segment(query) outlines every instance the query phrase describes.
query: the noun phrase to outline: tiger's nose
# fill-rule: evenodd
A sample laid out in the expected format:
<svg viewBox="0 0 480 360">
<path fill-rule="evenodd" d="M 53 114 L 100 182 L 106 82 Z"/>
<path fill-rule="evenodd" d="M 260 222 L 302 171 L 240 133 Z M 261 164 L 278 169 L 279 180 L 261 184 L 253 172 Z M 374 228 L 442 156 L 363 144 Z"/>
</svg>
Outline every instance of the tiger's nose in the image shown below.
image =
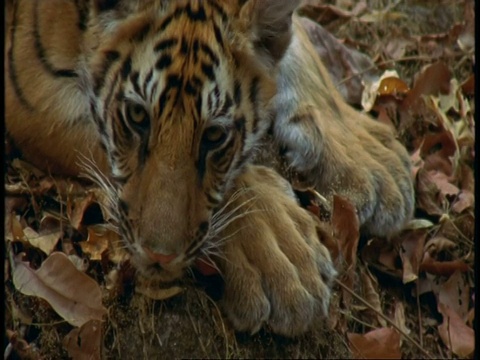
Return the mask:
<svg viewBox="0 0 480 360">
<path fill-rule="evenodd" d="M 168 265 L 178 257 L 178 254 L 173 253 L 173 254 L 166 255 L 161 253 L 156 253 L 145 247 L 144 246 L 144 250 L 150 260 L 160 264 L 161 266 L 165 266 Z"/>
</svg>

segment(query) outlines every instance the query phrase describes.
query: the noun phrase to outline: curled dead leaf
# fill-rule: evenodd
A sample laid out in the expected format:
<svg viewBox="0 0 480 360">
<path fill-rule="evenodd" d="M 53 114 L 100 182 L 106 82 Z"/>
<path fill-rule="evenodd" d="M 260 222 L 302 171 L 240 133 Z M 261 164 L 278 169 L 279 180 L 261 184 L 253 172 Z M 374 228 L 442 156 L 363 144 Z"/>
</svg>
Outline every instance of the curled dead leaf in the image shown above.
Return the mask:
<svg viewBox="0 0 480 360">
<path fill-rule="evenodd" d="M 456 247 L 457 245 L 456 243 L 442 236 L 435 236 L 430 239 L 429 239 L 425 245 L 425 252 L 428 252 L 431 257 L 435 258 L 438 253 L 443 251 L 450 250 Z"/>
<path fill-rule="evenodd" d="M 404 230 L 411 230 L 422 229 L 426 229 L 430 228 L 434 226 L 433 222 L 430 221 L 426 219 L 422 219 L 416 218 L 418 219 L 413 219 L 411 220 L 405 225 Z"/>
<path fill-rule="evenodd" d="M 101 360 L 102 332 L 102 323 L 97 320 L 90 320 L 80 327 L 72 330 L 63 338 L 63 345 L 72 359 L 77 360 Z"/>
<path fill-rule="evenodd" d="M 423 229 L 409 230 L 405 231 L 394 241 L 400 245 L 400 258 L 402 259 L 403 269 L 403 284 L 416 280 L 418 277 L 419 268 L 424 252 L 424 246 L 427 235 L 427 231 L 424 227 Z"/>
<path fill-rule="evenodd" d="M 422 263 L 420 265 L 420 271 L 424 271 L 433 274 L 443 276 L 451 276 L 454 272 L 458 271 L 463 272 L 467 272 L 471 269 L 467 264 L 460 260 L 444 261 L 437 261 L 432 258 L 428 253 L 425 253 Z"/>
<path fill-rule="evenodd" d="M 84 218 L 85 214 L 90 207 L 98 204 L 96 200 L 94 192 L 88 192 L 86 196 L 77 198 L 73 200 L 73 204 L 68 202 L 67 210 L 67 214 L 70 221 L 71 226 L 78 230 L 81 228 Z"/>
</svg>

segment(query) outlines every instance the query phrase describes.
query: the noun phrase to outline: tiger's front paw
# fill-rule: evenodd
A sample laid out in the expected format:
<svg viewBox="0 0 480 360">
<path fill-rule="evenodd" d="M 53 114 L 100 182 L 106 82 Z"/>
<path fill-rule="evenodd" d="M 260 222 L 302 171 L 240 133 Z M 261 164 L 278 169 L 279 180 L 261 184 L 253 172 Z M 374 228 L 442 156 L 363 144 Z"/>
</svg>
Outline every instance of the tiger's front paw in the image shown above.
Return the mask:
<svg viewBox="0 0 480 360">
<path fill-rule="evenodd" d="M 322 194 L 326 196 L 337 194 L 346 197 L 355 204 L 362 227 L 362 231 L 370 235 L 385 236 L 399 231 L 412 215 L 414 207 L 414 189 L 410 170 L 411 166 L 407 151 L 394 137 L 393 132 L 387 127 L 344 105 L 336 117 L 328 117 L 313 106 L 302 108 L 297 115 L 278 125 L 275 134 L 276 140 L 282 150 L 287 164 L 303 186 L 313 186 Z"/>
<path fill-rule="evenodd" d="M 241 183 L 228 208 L 232 213 L 226 213 L 226 218 L 234 218 L 223 233 L 225 238 L 223 248 L 224 255 L 222 270 L 225 280 L 225 291 L 222 303 L 224 310 L 236 329 L 240 331 L 257 332 L 265 322 L 276 333 L 287 336 L 293 336 L 306 332 L 317 315 L 327 315 L 331 291 L 331 283 L 336 273 L 328 251 L 318 238 L 316 224 L 311 215 L 297 204 L 289 184 L 270 169 L 253 166 L 242 178 Z"/>
</svg>

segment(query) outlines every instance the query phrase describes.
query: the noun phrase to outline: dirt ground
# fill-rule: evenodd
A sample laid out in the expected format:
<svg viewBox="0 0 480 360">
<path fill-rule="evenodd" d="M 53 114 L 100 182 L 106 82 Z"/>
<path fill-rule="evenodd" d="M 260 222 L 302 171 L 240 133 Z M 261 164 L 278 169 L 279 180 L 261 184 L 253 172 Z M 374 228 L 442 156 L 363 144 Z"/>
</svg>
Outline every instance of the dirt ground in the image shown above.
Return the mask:
<svg viewBox="0 0 480 360">
<path fill-rule="evenodd" d="M 437 306 L 436 293 L 427 291 L 418 296 L 420 281 L 408 282 L 378 266 L 369 266 L 368 274 L 372 274 L 372 292 L 355 288 L 349 306 L 345 308 L 345 290 L 337 283 L 331 320 L 318 320 L 313 330 L 301 337 L 292 339 L 277 336 L 265 329 L 254 335 L 235 332 L 220 311 L 215 301 L 221 294 L 221 277 L 206 277 L 193 271 L 182 285 L 184 291 L 167 300 L 153 300 L 136 292 L 130 281 L 132 269 L 122 267 L 115 275 L 122 278 L 124 287 L 113 287 L 106 275 L 114 267 L 101 256 L 94 260 L 79 243 L 88 236 L 88 226 L 97 223 L 102 216 L 93 201 L 85 201 L 85 185 L 72 180 L 42 180 L 25 163 L 12 163 L 18 154 L 7 146 L 6 231 L 21 231 L 39 224 L 38 215 L 59 210 L 61 187 L 78 189 L 82 209 L 78 226 L 72 225 L 72 216 L 68 216 L 71 223 L 62 228 L 62 245 L 56 244 L 54 249 L 72 249 L 83 255 L 85 272 L 100 285 L 103 305 L 107 312 L 104 323 L 90 322 L 79 329 L 67 323 L 41 298 L 24 295 L 15 288 L 12 278 L 12 255 L 25 251 L 32 266 L 38 269 L 47 256 L 21 241 L 6 241 L 5 273 L 6 359 L 58 359 L 62 358 L 91 359 L 230 358 L 354 358 L 359 353 L 355 346 L 363 346 L 365 339 L 355 343 L 351 334 L 362 335 L 374 330 L 394 328 L 409 336 L 396 339 L 401 358 L 428 358 L 473 357 L 472 353 L 442 341 L 441 326 L 445 314 Z M 411 87 L 423 67 L 441 60 L 460 84 L 464 84 L 473 72 L 472 54 L 459 48 L 458 39 L 463 28 L 455 31 L 455 25 L 466 22 L 465 9 L 470 1 L 414 0 L 323 1 L 305 0 L 304 11 L 347 46 L 367 55 L 378 73 L 394 68 L 402 80 Z M 433 232 L 445 234 L 444 224 L 451 220 L 457 235 L 448 238 L 452 241 L 458 238 L 457 247 L 446 260 L 461 260 L 465 267 L 461 271 L 469 286 L 468 299 L 474 298 L 473 271 L 473 218 L 463 221 L 474 209 L 473 202 L 457 215 L 450 213 L 448 219 L 419 205 L 415 216 L 433 223 L 425 235 L 426 239 L 434 238 Z M 398 133 L 409 150 L 415 151 L 417 134 L 405 129 Z M 472 324 L 473 300 L 469 300 L 465 323 Z M 20 215 L 19 230 L 12 224 L 14 215 Z M 473 158 L 465 160 L 466 169 L 473 169 Z M 367 266 L 359 261 L 357 271 L 363 274 Z M 374 108 L 371 115 L 380 116 L 380 108 Z M 363 261 L 365 250 L 358 249 L 358 255 Z M 427 271 L 417 276 L 428 278 Z M 21 184 L 29 183 L 28 192 Z M 394 325 L 382 318 L 391 318 Z M 392 359 L 398 354 L 392 349 Z M 348 80 L 346 74 L 339 81 Z M 403 313 L 397 317 L 397 310 Z"/>
</svg>

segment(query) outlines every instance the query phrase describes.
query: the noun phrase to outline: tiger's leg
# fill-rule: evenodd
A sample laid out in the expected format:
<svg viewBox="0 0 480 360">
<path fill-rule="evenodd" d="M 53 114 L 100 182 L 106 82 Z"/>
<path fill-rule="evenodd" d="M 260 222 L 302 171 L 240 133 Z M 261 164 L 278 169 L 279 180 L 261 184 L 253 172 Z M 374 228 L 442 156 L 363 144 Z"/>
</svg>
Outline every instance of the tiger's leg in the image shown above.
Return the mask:
<svg viewBox="0 0 480 360">
<path fill-rule="evenodd" d="M 356 206 L 363 232 L 373 235 L 385 236 L 400 230 L 413 213 L 414 203 L 414 192 L 410 169 L 410 161 L 407 151 L 395 138 L 393 132 L 388 127 L 373 120 L 350 107 L 339 94 L 306 35 L 299 24 L 299 19 L 294 17 L 295 25 L 294 38 L 282 62 L 278 79 L 279 94 L 277 98 L 277 114 L 274 127 L 274 138 L 284 153 L 287 163 L 294 172 L 298 173 L 305 185 L 315 186 L 319 192 L 327 196 L 336 193 L 349 198 Z"/>
<path fill-rule="evenodd" d="M 307 330 L 316 317 L 327 315 L 331 291 L 331 283 L 336 273 L 327 248 L 319 241 L 319 224 L 312 215 L 298 205 L 289 183 L 271 169 L 260 166 L 249 166 L 245 172 L 236 183 L 236 192 L 231 197 L 225 212 L 225 218 L 228 225 L 223 232 L 224 239 L 220 249 L 223 253 L 221 267 L 225 280 L 225 293 L 222 302 L 224 310 L 236 329 L 243 331 L 256 332 L 265 322 L 276 333 L 288 336 L 294 336 Z"/>
<path fill-rule="evenodd" d="M 355 114 L 355 121 L 340 124 L 325 117 L 315 107 L 307 107 L 302 113 L 283 126 L 283 134 L 297 134 L 297 137 L 285 136 L 275 138 L 285 150 L 285 157 L 291 168 L 300 175 L 304 184 L 314 186 L 323 194 L 328 195 L 335 193 L 349 198 L 356 206 L 363 231 L 369 234 L 382 236 L 391 234 L 401 229 L 404 224 L 412 215 L 414 204 L 414 191 L 411 177 L 409 156 L 401 144 L 395 140 L 392 132 L 384 125 L 377 123 L 363 115 Z"/>
</svg>

